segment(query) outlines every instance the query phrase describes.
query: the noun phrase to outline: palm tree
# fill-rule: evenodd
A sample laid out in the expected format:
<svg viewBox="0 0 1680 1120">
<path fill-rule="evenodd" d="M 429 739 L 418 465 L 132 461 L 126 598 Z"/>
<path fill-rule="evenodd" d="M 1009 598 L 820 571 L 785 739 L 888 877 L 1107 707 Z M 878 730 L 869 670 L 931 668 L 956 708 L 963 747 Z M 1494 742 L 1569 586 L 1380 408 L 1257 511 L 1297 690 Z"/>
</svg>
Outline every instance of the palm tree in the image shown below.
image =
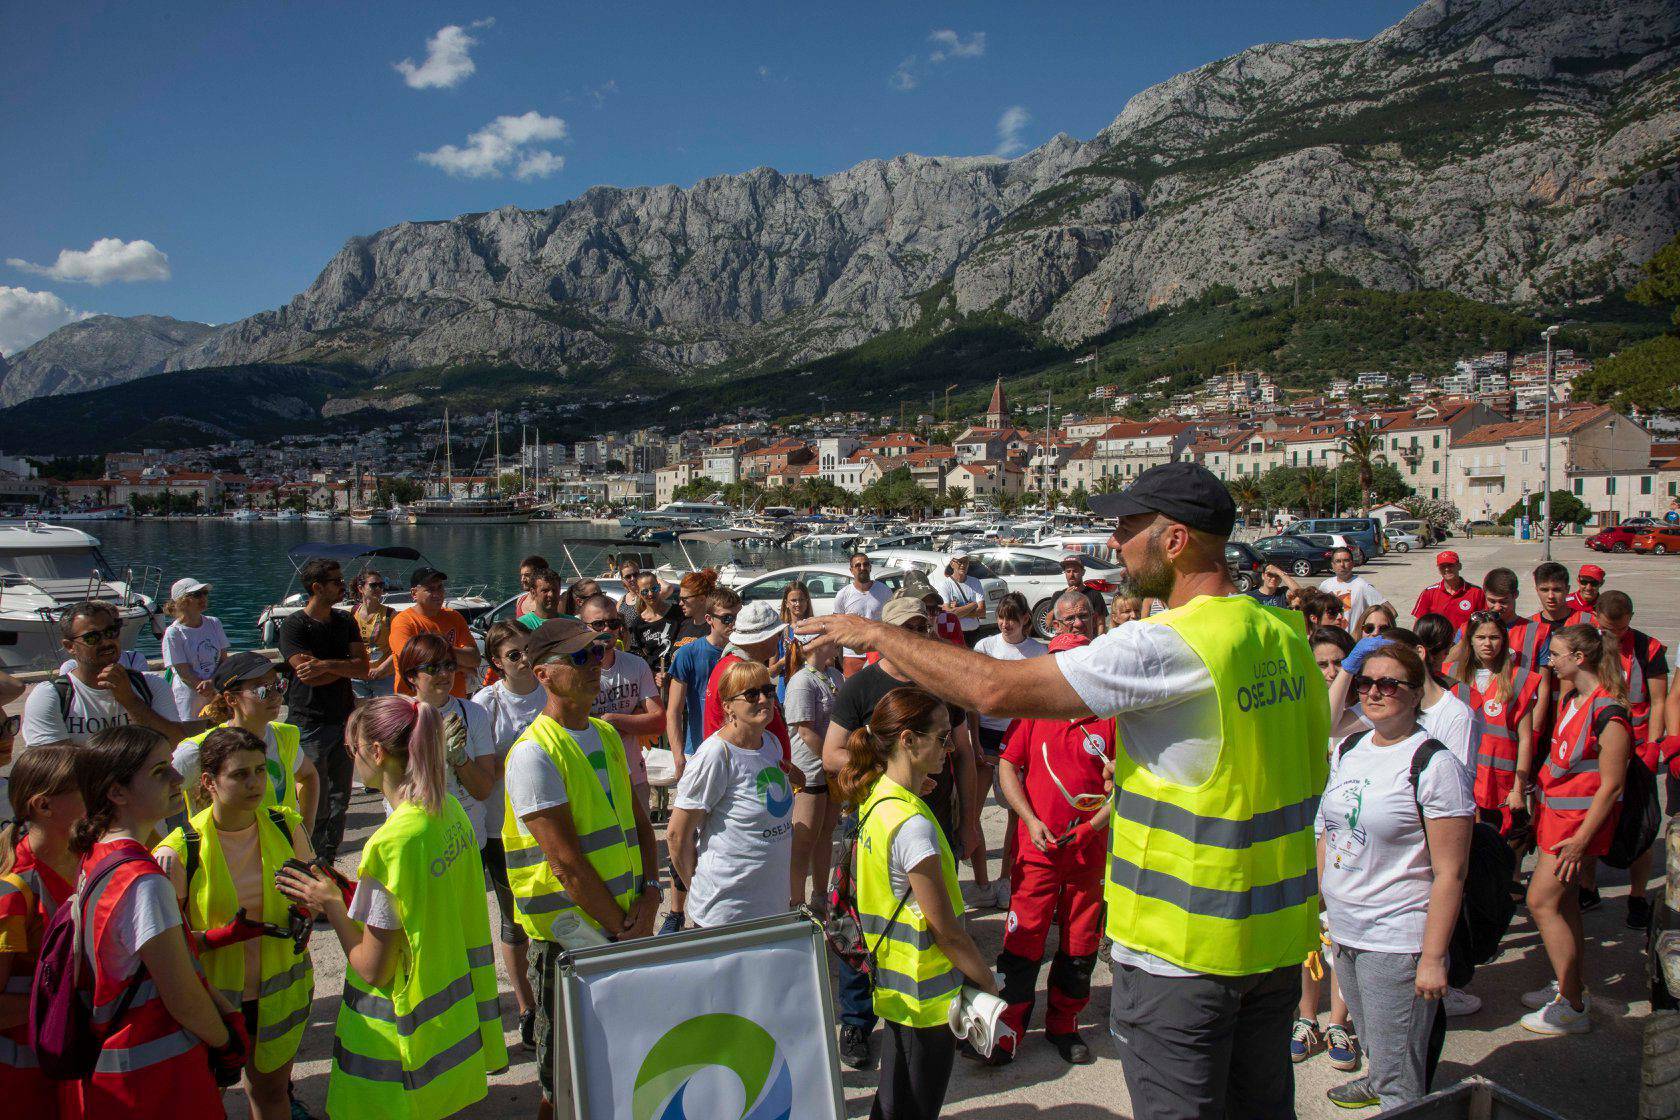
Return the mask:
<svg viewBox="0 0 1680 1120">
<path fill-rule="evenodd" d="M 1382 440 L 1373 425 L 1356 425 L 1340 440 L 1344 461 L 1353 463 L 1357 472 L 1361 494 L 1361 513 L 1368 515 L 1370 508 L 1370 494 L 1372 487 L 1375 463 L 1382 461 Z"/>
<path fill-rule="evenodd" d="M 1302 468 L 1298 477 L 1298 488 L 1302 503 L 1309 516 L 1315 516 L 1321 512 L 1332 481 L 1327 471 L 1321 467 Z"/>
<path fill-rule="evenodd" d="M 1245 516 L 1265 500 L 1257 479 L 1251 476 L 1239 476 L 1226 482 L 1228 491 L 1241 512 Z"/>
<path fill-rule="evenodd" d="M 1125 484 L 1121 477 L 1117 475 L 1105 475 L 1096 480 L 1094 492 L 1098 494 L 1108 494 L 1118 492 L 1124 488 Z"/>
</svg>

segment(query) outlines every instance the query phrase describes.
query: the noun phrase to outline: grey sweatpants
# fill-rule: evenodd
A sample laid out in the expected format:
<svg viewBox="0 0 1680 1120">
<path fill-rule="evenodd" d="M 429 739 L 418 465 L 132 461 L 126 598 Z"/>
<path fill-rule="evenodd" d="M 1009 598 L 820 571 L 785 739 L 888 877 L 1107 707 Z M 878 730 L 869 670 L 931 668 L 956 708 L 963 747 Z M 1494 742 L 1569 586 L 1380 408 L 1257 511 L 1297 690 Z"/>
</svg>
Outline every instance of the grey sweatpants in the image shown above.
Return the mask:
<svg viewBox="0 0 1680 1120">
<path fill-rule="evenodd" d="M 1418 998 L 1415 993 L 1415 978 L 1419 955 L 1336 947 L 1334 968 L 1367 1060 L 1366 1079 L 1385 1110 L 1419 1099 L 1427 1094 L 1427 1060 L 1430 1035 L 1441 1001 Z"/>
</svg>

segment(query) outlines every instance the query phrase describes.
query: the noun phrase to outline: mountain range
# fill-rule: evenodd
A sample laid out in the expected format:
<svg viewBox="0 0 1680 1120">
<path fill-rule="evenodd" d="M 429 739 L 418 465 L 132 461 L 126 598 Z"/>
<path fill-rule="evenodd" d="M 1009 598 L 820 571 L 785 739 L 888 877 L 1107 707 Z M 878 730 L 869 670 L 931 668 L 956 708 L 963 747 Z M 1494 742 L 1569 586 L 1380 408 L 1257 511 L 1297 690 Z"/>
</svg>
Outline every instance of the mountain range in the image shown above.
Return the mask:
<svg viewBox="0 0 1680 1120">
<path fill-rule="evenodd" d="M 1104 130 L 1084 142 L 1062 134 L 1019 158 L 896 156 L 820 177 L 761 168 L 680 187 L 596 188 L 548 210 L 499 209 L 443 221 L 407 222 L 348 241 L 309 288 L 283 307 L 215 328 L 164 320 L 128 330 L 96 318 L 64 328 L 14 357 L 0 382 L 0 404 L 167 371 L 289 363 L 363 371 L 352 392 L 377 396 L 376 382 L 479 365 L 525 372 L 532 387 L 609 395 L 632 383 L 671 389 L 760 376 L 855 348 L 891 331 L 946 329 L 977 318 L 1007 321 L 1058 347 L 1074 347 L 1221 285 L 1258 292 L 1311 272 L 1332 272 L 1374 289 L 1444 291 L 1505 306 L 1568 303 L 1626 286 L 1642 263 L 1680 229 L 1680 6 L 1669 0 L 1429 0 L 1370 41 L 1318 40 L 1257 46 L 1141 91 Z"/>
</svg>

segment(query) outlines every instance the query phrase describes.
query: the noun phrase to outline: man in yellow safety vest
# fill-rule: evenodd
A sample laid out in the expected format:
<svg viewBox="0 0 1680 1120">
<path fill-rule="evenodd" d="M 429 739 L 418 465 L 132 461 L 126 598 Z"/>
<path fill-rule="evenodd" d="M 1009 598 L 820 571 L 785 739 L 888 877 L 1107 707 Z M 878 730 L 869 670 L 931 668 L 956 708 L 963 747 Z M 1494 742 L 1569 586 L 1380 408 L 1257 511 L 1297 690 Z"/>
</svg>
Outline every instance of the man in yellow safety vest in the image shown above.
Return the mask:
<svg viewBox="0 0 1680 1120">
<path fill-rule="evenodd" d="M 1086 646 L 1043 658 L 1001 662 L 944 644 L 922 642 L 868 619 L 834 615 L 802 622 L 796 629 L 888 657 L 921 686 L 952 703 L 993 715 L 1061 720 L 1113 716 L 1116 724 L 1106 931 L 1115 944 L 1111 1025 L 1131 1097 L 1131 1115 L 1151 1120 L 1212 1116 L 1269 1118 L 1295 1115 L 1289 1032 L 1299 994 L 1300 965 L 1318 945 L 1318 898 L 1313 820 L 1327 776 L 1328 701 L 1299 614 L 1237 595 L 1223 558 L 1236 511 L 1224 484 L 1198 464 L 1176 462 L 1149 469 L 1122 493 L 1093 497 L 1094 510 L 1117 519 L 1113 541 L 1127 569 L 1125 594 L 1163 600 L 1169 610 L 1115 628 Z"/>
</svg>

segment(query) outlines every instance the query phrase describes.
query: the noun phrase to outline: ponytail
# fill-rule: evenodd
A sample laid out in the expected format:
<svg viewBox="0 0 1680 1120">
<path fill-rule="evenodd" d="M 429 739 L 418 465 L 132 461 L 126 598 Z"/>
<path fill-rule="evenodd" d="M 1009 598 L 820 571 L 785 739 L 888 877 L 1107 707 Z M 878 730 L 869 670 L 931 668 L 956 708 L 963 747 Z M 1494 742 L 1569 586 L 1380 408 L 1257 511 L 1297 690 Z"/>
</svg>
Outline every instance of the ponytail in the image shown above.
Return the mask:
<svg viewBox="0 0 1680 1120">
<path fill-rule="evenodd" d="M 12 818 L 0 830 L 0 875 L 9 872 L 15 861 L 15 848 L 20 838 L 26 834 L 30 801 L 39 796 L 56 796 L 76 790 L 77 784 L 74 748 L 70 744 L 53 743 L 30 748 L 19 756 L 11 771 L 9 790 Z"/>
<path fill-rule="evenodd" d="M 1581 656 L 1585 666 L 1596 678 L 1600 687 L 1618 703 L 1627 703 L 1627 681 L 1622 669 L 1620 653 L 1617 643 L 1608 642 L 1597 628 L 1589 624 L 1577 624 L 1555 631 L 1552 638 L 1562 641 L 1573 652 Z"/>
<path fill-rule="evenodd" d="M 212 726 L 231 723 L 235 716 L 231 694 L 232 689 L 215 692 L 200 711 L 198 718 L 205 720 Z"/>
<path fill-rule="evenodd" d="M 417 802 L 429 815 L 440 813 L 446 787 L 442 721 L 435 709 L 410 697 L 391 695 L 377 698 L 355 709 L 346 726 L 347 735 L 376 742 L 387 754 L 403 763 L 404 774 L 398 790 L 400 800 Z"/>
<path fill-rule="evenodd" d="M 102 730 L 75 751 L 76 782 L 82 794 L 86 815 L 73 826 L 70 838 L 70 850 L 84 857 L 114 823 L 118 811 L 109 796 L 112 786 L 129 784 L 145 765 L 146 760 L 160 745 L 168 746 L 167 738 L 154 730 L 134 723 Z"/>
<path fill-rule="evenodd" d="M 860 805 L 883 774 L 896 744 L 904 733 L 927 734 L 937 725 L 935 715 L 944 708 L 944 703 L 928 693 L 914 687 L 901 687 L 888 692 L 876 705 L 866 725 L 852 731 L 847 741 L 848 761 L 835 781 L 843 802 L 854 807 Z"/>
</svg>

